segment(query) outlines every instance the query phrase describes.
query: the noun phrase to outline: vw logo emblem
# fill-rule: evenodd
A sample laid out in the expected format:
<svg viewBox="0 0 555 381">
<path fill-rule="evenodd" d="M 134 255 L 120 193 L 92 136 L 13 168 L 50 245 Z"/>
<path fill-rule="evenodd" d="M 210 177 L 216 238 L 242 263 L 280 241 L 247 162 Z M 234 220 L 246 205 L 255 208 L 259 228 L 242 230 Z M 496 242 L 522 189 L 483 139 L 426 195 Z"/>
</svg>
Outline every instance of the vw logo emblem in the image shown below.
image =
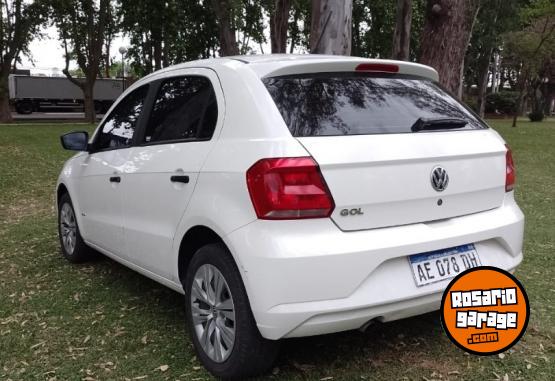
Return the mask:
<svg viewBox="0 0 555 381">
<path fill-rule="evenodd" d="M 444 191 L 447 187 L 449 182 L 449 177 L 446 170 L 443 168 L 438 166 L 433 169 L 431 175 L 431 184 L 434 189 L 439 192 L 440 192 Z"/>
</svg>

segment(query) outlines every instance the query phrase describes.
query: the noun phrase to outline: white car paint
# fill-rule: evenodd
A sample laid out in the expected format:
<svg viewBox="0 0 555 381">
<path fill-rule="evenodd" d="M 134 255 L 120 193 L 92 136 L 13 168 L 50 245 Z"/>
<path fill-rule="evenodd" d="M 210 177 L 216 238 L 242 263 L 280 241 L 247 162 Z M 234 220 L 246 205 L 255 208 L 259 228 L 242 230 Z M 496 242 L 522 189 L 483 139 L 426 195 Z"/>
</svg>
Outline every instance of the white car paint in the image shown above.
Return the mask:
<svg viewBox="0 0 555 381">
<path fill-rule="evenodd" d="M 396 134 L 326 137 L 304 137 L 298 139 L 318 162 L 337 205 L 342 207 L 335 209 L 332 218 L 340 228 L 347 231 L 401 225 L 424 221 L 430 221 L 478 212 L 501 206 L 505 192 L 505 145 L 498 135 L 490 130 L 451 131 L 447 133 Z M 440 165 L 449 172 L 450 182 L 448 188 L 439 195 L 421 178 L 427 178 L 435 165 Z M 351 218 L 340 217 L 341 208 L 364 208 L 364 215 Z M 444 203 L 438 208 L 436 204 L 439 197 Z M 345 150 L 337 150 L 338 146 L 349 147 Z"/>
<path fill-rule="evenodd" d="M 484 264 L 512 270 L 521 262 L 524 218 L 511 192 L 505 192 L 505 146 L 500 136 L 489 128 L 485 130 L 414 134 L 293 138 L 261 79 L 265 77 L 303 73 L 352 71 L 360 63 L 395 63 L 401 72 L 438 80 L 434 69 L 419 64 L 348 57 L 271 55 L 267 56 L 246 56 L 197 61 L 171 67 L 143 78 L 127 90 L 122 97 L 142 85 L 156 79 L 189 74 L 203 75 L 210 79 L 218 99 L 218 122 L 211 141 L 148 145 L 91 154 L 79 153 L 66 162 L 58 181 L 66 187 L 72 199 L 83 238 L 91 246 L 129 267 L 181 293 L 178 264 L 179 248 L 186 233 L 196 226 L 205 226 L 214 231 L 228 247 L 240 270 L 255 319 L 262 335 L 269 339 L 320 334 L 359 328 L 372 319 L 389 321 L 437 309 L 448 280 L 416 288 L 407 259 L 409 255 L 471 243 L 475 244 Z M 330 218 L 276 221 L 258 220 L 247 188 L 246 171 L 261 158 L 313 156 L 318 163 L 336 204 Z M 442 196 L 445 203 L 443 209 L 436 206 L 438 196 L 429 185 L 429 173 L 435 165 L 443 165 L 451 174 L 451 185 Z M 364 215 L 346 219 L 339 214 L 341 208 L 364 208 Z M 176 172 L 190 176 L 189 184 L 171 184 L 167 178 Z M 107 179 L 115 174 L 121 175 L 121 183 L 110 183 Z"/>
<path fill-rule="evenodd" d="M 121 175 L 125 166 L 129 161 L 130 148 L 110 151 L 100 152 L 93 155 L 78 155 L 75 159 L 71 172 L 74 177 L 78 174 L 80 180 L 71 184 L 78 195 L 79 210 L 86 214 L 83 219 L 78 218 L 80 229 L 87 232 L 87 242 L 112 251 L 114 255 L 121 256 L 125 255 L 124 248 L 125 244 L 124 237 L 122 207 L 122 194 L 117 185 L 108 181 L 109 177 Z"/>
<path fill-rule="evenodd" d="M 178 142 L 169 144 L 139 145 L 132 148 L 129 156 L 130 168 L 123 174 L 120 188 L 123 196 L 122 205 L 122 218 L 125 229 L 125 236 L 127 259 L 136 264 L 163 277 L 171 279 L 175 264 L 171 256 L 159 254 L 172 252 L 175 231 L 192 197 L 202 167 L 215 142 L 213 138 L 209 141 L 189 142 Z M 202 75 L 208 77 L 213 83 L 218 84 L 218 78 L 213 71 L 201 68 L 186 71 L 191 75 Z M 185 175 L 189 177 L 189 184 L 169 183 L 168 178 L 173 175 Z M 220 87 L 215 87 L 217 102 L 224 105 L 224 98 Z M 216 126 L 216 133 L 220 131 L 223 121 L 221 117 Z M 167 78 L 175 75 L 170 72 L 159 76 L 158 78 Z"/>
</svg>

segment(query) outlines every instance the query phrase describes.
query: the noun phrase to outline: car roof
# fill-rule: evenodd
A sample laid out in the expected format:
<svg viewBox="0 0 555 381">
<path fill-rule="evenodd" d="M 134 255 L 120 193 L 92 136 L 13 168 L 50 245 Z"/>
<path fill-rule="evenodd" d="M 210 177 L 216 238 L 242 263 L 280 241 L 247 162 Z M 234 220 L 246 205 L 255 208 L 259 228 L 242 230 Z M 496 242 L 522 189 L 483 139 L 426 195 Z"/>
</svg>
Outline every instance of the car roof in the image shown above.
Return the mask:
<svg viewBox="0 0 555 381">
<path fill-rule="evenodd" d="M 393 65 L 398 67 L 398 73 L 418 76 L 438 81 L 438 73 L 431 67 L 412 62 L 366 58 L 349 56 L 310 54 L 266 54 L 264 55 L 240 55 L 198 60 L 171 66 L 158 71 L 147 76 L 141 81 L 165 72 L 189 68 L 208 68 L 219 72 L 224 68 L 239 71 L 246 69 L 251 70 L 260 78 L 307 73 L 330 72 L 353 72 L 359 64 Z"/>
</svg>

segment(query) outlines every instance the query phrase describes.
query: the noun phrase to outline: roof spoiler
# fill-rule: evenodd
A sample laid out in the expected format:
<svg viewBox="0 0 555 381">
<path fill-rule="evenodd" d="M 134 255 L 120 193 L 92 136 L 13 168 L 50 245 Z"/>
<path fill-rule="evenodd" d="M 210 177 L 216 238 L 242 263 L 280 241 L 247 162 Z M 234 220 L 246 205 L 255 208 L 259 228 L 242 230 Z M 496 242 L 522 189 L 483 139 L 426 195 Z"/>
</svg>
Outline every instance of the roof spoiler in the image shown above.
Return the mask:
<svg viewBox="0 0 555 381">
<path fill-rule="evenodd" d="M 287 61 L 282 61 L 275 65 L 260 65 L 260 67 L 253 67 L 258 65 L 253 65 L 252 69 L 255 70 L 260 77 L 271 77 L 310 73 L 341 72 L 372 72 L 395 73 L 418 76 L 436 81 L 439 79 L 437 71 L 430 67 L 420 64 L 401 61 L 388 60 L 368 59 L 353 57 L 345 57 L 345 59 L 330 59 L 326 57 L 321 59 L 314 59 Z"/>
</svg>

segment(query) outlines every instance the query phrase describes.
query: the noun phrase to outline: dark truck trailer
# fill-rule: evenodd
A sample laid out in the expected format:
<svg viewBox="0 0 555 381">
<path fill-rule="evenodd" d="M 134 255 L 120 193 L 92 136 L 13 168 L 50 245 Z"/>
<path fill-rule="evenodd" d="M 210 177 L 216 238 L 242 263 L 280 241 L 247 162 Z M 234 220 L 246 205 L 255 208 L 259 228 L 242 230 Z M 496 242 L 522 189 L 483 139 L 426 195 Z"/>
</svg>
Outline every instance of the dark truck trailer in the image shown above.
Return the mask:
<svg viewBox="0 0 555 381">
<path fill-rule="evenodd" d="M 29 114 L 35 111 L 43 111 L 66 110 L 66 111 L 83 110 L 84 104 L 84 100 L 83 93 L 81 89 L 65 77 L 51 77 L 16 75 L 10 75 L 9 80 L 9 94 L 11 103 L 14 105 L 16 112 L 23 114 Z M 95 112 L 102 113 L 106 112 L 111 105 L 122 92 L 123 86 L 121 79 L 97 79 L 94 88 L 94 92 Z"/>
</svg>

